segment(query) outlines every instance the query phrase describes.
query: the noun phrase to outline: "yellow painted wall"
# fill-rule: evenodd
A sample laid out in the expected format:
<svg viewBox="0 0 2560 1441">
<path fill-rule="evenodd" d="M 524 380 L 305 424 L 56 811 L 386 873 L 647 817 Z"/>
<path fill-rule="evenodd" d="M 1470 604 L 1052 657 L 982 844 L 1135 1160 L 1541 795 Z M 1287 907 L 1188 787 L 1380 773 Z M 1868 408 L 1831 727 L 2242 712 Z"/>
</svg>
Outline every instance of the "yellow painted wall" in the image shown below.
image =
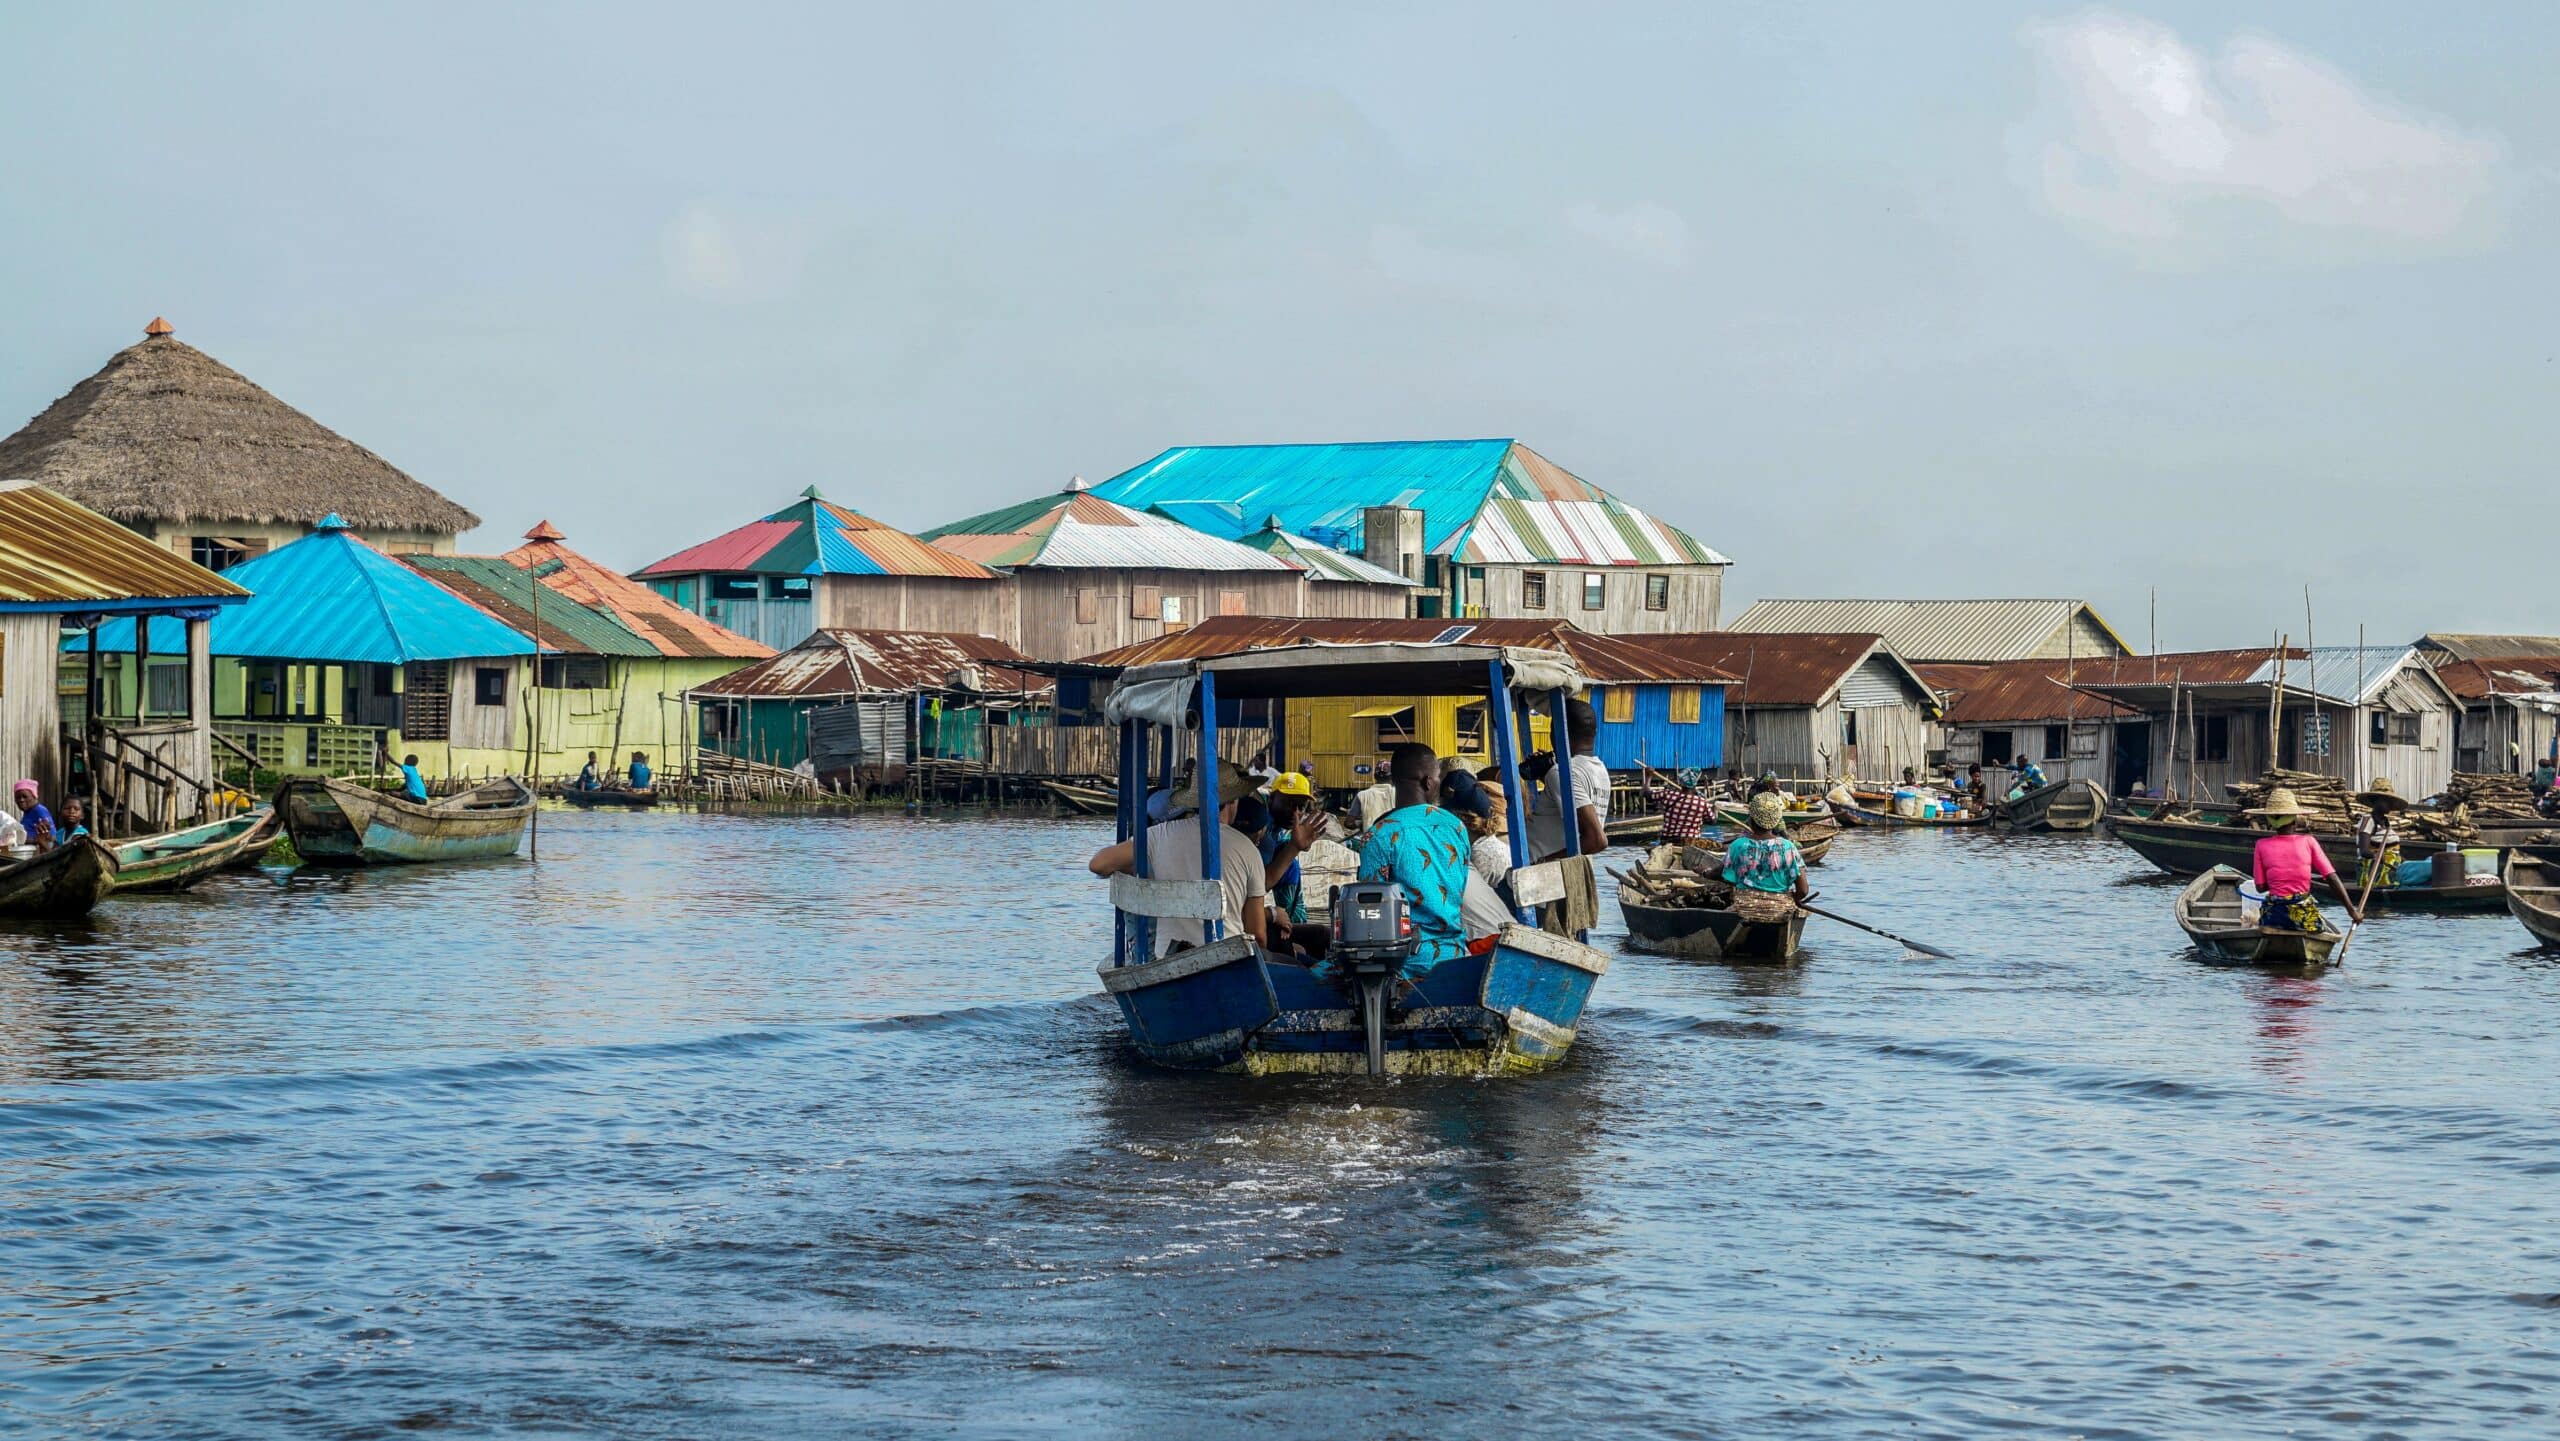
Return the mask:
<svg viewBox="0 0 2560 1441">
<path fill-rule="evenodd" d="M 1460 756 L 1477 769 L 1492 763 L 1490 726 L 1480 721 L 1471 726 L 1462 749 L 1459 728 L 1460 711 L 1480 711 L 1484 702 L 1452 697 L 1377 697 L 1301 699 L 1286 701 L 1283 767 L 1292 767 L 1310 755 L 1316 762 L 1315 784 L 1321 789 L 1348 790 L 1363 788 L 1382 778 L 1385 754 L 1378 735 L 1381 723 L 1409 725 L 1411 738 L 1428 745 L 1441 757 Z M 1355 712 L 1397 705 L 1412 706 L 1412 717 L 1362 717 Z M 1544 748 L 1550 729 L 1546 716 L 1532 717 L 1533 748 Z"/>
</svg>

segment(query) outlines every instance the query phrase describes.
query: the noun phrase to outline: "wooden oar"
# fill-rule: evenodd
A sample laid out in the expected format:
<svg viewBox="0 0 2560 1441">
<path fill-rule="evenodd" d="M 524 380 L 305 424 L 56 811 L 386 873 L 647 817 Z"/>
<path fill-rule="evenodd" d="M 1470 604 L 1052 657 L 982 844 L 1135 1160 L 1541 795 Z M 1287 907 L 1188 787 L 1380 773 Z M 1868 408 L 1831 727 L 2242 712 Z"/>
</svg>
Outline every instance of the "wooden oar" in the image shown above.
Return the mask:
<svg viewBox="0 0 2560 1441">
<path fill-rule="evenodd" d="M 1895 941 L 1910 951 L 1925 957 L 1943 959 L 1956 959 L 1952 953 L 1920 943 L 1899 935 L 1808 904 L 1801 907 L 1808 912 Z"/>
<path fill-rule="evenodd" d="M 2371 895 L 2381 870 L 2381 856 L 2377 853 L 2368 865 L 2363 891 L 2357 907 L 2357 913 L 2330 959 L 2330 964 L 2342 967 L 2348 948 L 2368 909 Z"/>
</svg>

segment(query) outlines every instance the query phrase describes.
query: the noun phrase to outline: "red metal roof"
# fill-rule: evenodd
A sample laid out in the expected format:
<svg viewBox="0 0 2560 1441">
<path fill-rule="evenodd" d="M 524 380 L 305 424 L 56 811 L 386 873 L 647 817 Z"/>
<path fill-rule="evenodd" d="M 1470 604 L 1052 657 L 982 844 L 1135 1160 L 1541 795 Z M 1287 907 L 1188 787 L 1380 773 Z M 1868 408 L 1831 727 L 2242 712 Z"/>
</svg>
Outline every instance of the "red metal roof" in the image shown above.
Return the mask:
<svg viewBox="0 0 2560 1441">
<path fill-rule="evenodd" d="M 683 574 L 687 573 L 746 570 L 796 528 L 792 522 L 761 520 L 750 522 L 720 536 L 677 553 L 646 567 L 640 574 Z"/>
<path fill-rule="evenodd" d="M 1881 637 L 1873 633 L 1770 633 L 1692 632 L 1643 636 L 1644 645 L 1684 659 L 1711 664 L 1741 678 L 1733 703 L 1763 706 L 1820 705 L 1859 664 L 1882 647 Z M 1914 675 L 1914 683 L 1925 688 L 1928 684 Z"/>
<path fill-rule="evenodd" d="M 2074 665 L 2062 660 L 2028 660 L 1996 663 L 1923 663 L 1913 668 L 1948 701 L 1944 722 L 1957 725 L 2108 719 L 2140 716 L 2141 712 L 2075 687 L 2123 676 L 2136 662 L 2081 661 Z"/>
<path fill-rule="evenodd" d="M 2457 698 L 2467 702 L 2491 696 L 2560 688 L 2560 655 L 2501 657 L 2490 661 L 2451 661 L 2435 665 L 2436 673 Z"/>
<path fill-rule="evenodd" d="M 557 529 L 545 522 L 529 534 L 533 539 L 502 557 L 520 568 L 531 569 L 556 560 L 561 568 L 543 578 L 550 589 L 581 604 L 605 611 L 663 655 L 703 658 L 762 658 L 775 654 L 769 646 L 730 631 L 690 611 L 649 588 L 565 546 Z"/>
<path fill-rule="evenodd" d="M 1014 668 L 1029 659 L 1004 642 L 981 635 L 822 628 L 790 650 L 690 690 L 691 695 L 759 699 L 815 698 L 960 689 L 992 694 L 1035 693 L 1051 688 L 1052 680 Z"/>
<path fill-rule="evenodd" d="M 1097 654 L 1073 664 L 1113 669 L 1166 660 L 1205 658 L 1300 643 L 1421 643 L 1464 640 L 1467 644 L 1559 650 L 1573 657 L 1587 679 L 1602 684 L 1647 682 L 1733 684 L 1738 678 L 1716 666 L 1654 650 L 1644 638 L 1617 637 L 1585 631 L 1564 620 L 1488 619 L 1341 619 L 1220 616 L 1157 639 Z"/>
</svg>

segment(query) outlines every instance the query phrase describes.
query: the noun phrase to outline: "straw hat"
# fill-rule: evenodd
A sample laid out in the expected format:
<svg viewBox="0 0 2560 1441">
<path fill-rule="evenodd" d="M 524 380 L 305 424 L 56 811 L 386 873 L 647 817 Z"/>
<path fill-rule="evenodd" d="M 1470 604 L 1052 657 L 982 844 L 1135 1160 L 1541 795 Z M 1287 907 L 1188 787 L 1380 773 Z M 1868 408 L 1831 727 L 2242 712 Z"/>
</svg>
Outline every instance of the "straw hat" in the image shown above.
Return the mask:
<svg viewBox="0 0 2560 1441">
<path fill-rule="evenodd" d="M 2245 813 L 2252 816 L 2283 817 L 2301 817 L 2311 813 L 2300 804 L 2299 799 L 2292 790 L 2280 787 L 2271 790 L 2267 797 L 2267 804 L 2261 807 L 2249 809 Z"/>
<path fill-rule="evenodd" d="M 1235 768 L 1221 768 L 1218 790 L 1218 803 L 1220 807 L 1253 793 L 1259 785 L 1249 774 Z M 1196 811 L 1200 809 L 1200 776 L 1196 775 L 1181 788 L 1173 800 L 1176 807 Z"/>
<path fill-rule="evenodd" d="M 2376 779 L 2370 789 L 2357 794 L 2356 799 L 2370 810 L 2378 813 L 2386 811 L 2408 808 L 2411 803 L 2397 793 L 2394 783 L 2387 776 Z"/>
</svg>

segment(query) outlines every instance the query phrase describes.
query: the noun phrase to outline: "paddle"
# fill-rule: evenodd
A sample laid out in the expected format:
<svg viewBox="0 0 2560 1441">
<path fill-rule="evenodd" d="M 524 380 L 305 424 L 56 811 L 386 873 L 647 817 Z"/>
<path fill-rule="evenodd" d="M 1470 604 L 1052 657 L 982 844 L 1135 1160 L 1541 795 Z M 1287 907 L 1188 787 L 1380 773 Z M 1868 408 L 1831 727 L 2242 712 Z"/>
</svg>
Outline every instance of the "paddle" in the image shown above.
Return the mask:
<svg viewBox="0 0 2560 1441">
<path fill-rule="evenodd" d="M 2356 915 L 2330 959 L 2331 964 L 2342 967 L 2348 948 L 2368 909 L 2372 893 L 2381 869 L 2380 856 L 2378 852 L 2367 868 L 2367 873 Z"/>
<path fill-rule="evenodd" d="M 1920 943 L 1881 928 L 1863 923 L 1824 909 L 1807 904 L 1801 907 L 1809 913 L 1821 916 L 1839 923 L 1895 941 L 1913 953 L 1929 958 L 1944 959 L 1957 959 L 1952 953 Z"/>
</svg>

